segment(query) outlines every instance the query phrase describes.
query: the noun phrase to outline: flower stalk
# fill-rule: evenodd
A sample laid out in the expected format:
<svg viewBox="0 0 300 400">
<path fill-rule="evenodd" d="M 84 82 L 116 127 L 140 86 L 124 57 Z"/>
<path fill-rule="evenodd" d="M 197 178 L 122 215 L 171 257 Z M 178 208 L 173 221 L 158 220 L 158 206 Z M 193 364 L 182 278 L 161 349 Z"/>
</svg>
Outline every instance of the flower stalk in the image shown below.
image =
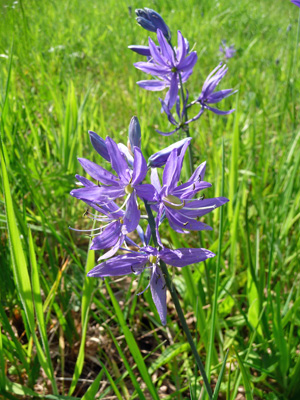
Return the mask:
<svg viewBox="0 0 300 400">
<path fill-rule="evenodd" d="M 199 371 L 202 376 L 205 387 L 210 400 L 213 398 L 213 393 L 206 374 L 204 366 L 199 355 L 193 339 L 182 310 L 175 288 L 172 284 L 171 279 L 166 265 L 161 259 L 160 265 L 162 272 L 163 272 L 167 287 L 169 290 L 177 312 L 181 324 L 191 348 L 193 354 L 195 358 L 197 366 Z M 153 214 L 150 206 L 147 201 L 144 201 L 147 214 L 148 214 L 148 221 L 150 226 L 152 238 L 155 246 L 159 246 L 157 240 L 155 228 L 155 222 Z"/>
</svg>

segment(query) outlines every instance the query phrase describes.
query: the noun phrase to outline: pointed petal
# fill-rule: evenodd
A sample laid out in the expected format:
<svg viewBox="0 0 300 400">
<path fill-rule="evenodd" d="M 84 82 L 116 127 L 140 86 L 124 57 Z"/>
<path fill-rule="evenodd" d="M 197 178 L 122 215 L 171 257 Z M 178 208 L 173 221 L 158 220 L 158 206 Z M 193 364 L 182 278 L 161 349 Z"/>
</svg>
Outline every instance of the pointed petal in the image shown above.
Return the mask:
<svg viewBox="0 0 300 400">
<path fill-rule="evenodd" d="M 114 256 L 121 247 L 125 239 L 125 235 L 121 234 L 120 235 L 118 239 L 114 245 L 105 253 L 98 259 L 100 260 L 105 260 Z"/>
<path fill-rule="evenodd" d="M 156 63 L 165 67 L 169 68 L 169 66 L 165 59 L 161 54 L 156 45 L 150 37 L 149 38 L 149 48 L 153 59 Z"/>
<path fill-rule="evenodd" d="M 158 193 L 161 191 L 161 185 L 160 180 L 158 174 L 157 168 L 151 168 L 151 182 L 153 186 L 154 186 Z"/>
<path fill-rule="evenodd" d="M 134 186 L 138 184 L 144 180 L 147 174 L 147 164 L 145 159 L 141 151 L 138 147 L 134 147 L 134 159 L 133 166 L 132 183 L 131 181 L 132 186 Z"/>
<path fill-rule="evenodd" d="M 176 231 L 193 230 L 199 231 L 202 230 L 212 230 L 212 228 L 206 224 L 203 223 L 193 219 L 186 216 L 184 216 L 174 210 L 167 207 L 165 208 L 166 212 L 166 215 L 169 221 L 171 227 Z"/>
<path fill-rule="evenodd" d="M 92 242 L 90 249 L 93 250 L 100 250 L 108 248 L 114 245 L 118 240 L 121 233 L 121 225 L 120 221 L 115 221 L 106 227 L 103 232 L 99 235 L 95 236 Z"/>
<path fill-rule="evenodd" d="M 93 277 L 97 277 L 118 276 L 130 274 L 134 272 L 142 272 L 144 266 L 148 261 L 148 256 L 137 252 L 134 252 L 123 255 L 120 255 L 106 261 L 98 265 L 91 270 L 86 276 Z"/>
<path fill-rule="evenodd" d="M 191 52 L 189 56 L 184 59 L 178 66 L 178 70 L 185 72 L 192 70 L 198 59 L 197 54 L 196 52 Z"/>
<path fill-rule="evenodd" d="M 182 63 L 186 56 L 186 43 L 180 31 L 178 31 L 177 38 L 178 42 L 177 51 L 177 60 L 178 64 Z"/>
<path fill-rule="evenodd" d="M 89 130 L 90 140 L 95 150 L 106 160 L 110 162 L 110 158 L 108 153 L 105 141 L 98 135 L 94 132 Z"/>
<path fill-rule="evenodd" d="M 129 49 L 143 56 L 149 56 L 151 55 L 150 51 L 149 46 L 136 45 L 132 45 L 127 47 L 129 48 Z"/>
<path fill-rule="evenodd" d="M 235 110 L 236 109 L 232 109 L 228 111 L 222 111 L 218 109 L 211 107 L 207 105 L 205 105 L 205 108 L 215 113 L 215 114 L 222 115 L 228 115 L 234 112 Z"/>
<path fill-rule="evenodd" d="M 196 263 L 203 261 L 207 259 L 215 256 L 215 254 L 206 249 L 200 248 L 182 248 L 174 250 L 169 249 L 165 247 L 159 254 L 161 259 L 167 264 L 176 267 L 184 267 Z"/>
<path fill-rule="evenodd" d="M 157 76 L 161 76 L 166 75 L 170 73 L 170 68 L 165 67 L 163 66 L 157 65 L 151 62 L 138 62 L 133 65 L 138 69 L 141 70 L 146 73 L 149 74 Z"/>
<path fill-rule="evenodd" d="M 97 186 L 96 184 L 88 180 L 88 179 L 77 174 L 75 176 L 77 180 L 81 183 L 86 187 L 90 187 Z"/>
<path fill-rule="evenodd" d="M 111 163 L 112 168 L 116 171 L 117 175 L 120 177 L 121 181 L 125 184 L 129 183 L 131 176 L 130 171 L 128 165 L 114 140 L 109 137 L 106 138 L 106 143 L 109 154 L 110 155 Z"/>
<path fill-rule="evenodd" d="M 172 73 L 171 82 L 169 92 L 168 109 L 169 107 L 170 111 L 176 102 L 178 93 L 178 78 L 177 73 Z"/>
<path fill-rule="evenodd" d="M 86 172 L 94 179 L 106 185 L 120 186 L 119 185 L 118 178 L 108 171 L 93 162 L 83 158 L 78 158 L 78 160 Z"/>
<path fill-rule="evenodd" d="M 148 163 L 152 168 L 157 167 L 162 167 L 167 162 L 168 158 L 172 151 L 172 150 L 176 149 L 177 150 L 177 154 L 179 155 L 183 146 L 186 142 L 189 142 L 193 139 L 189 137 L 176 142 L 169 146 L 163 149 L 149 157 L 148 162 Z"/>
<path fill-rule="evenodd" d="M 88 187 L 80 189 L 75 189 L 70 192 L 71 196 L 75 197 L 79 199 L 84 200 L 91 201 L 95 203 L 99 202 L 106 203 L 116 199 L 123 196 L 125 193 L 124 189 L 114 186 L 108 187 L 102 186 L 100 187 L 96 186 Z"/>
<path fill-rule="evenodd" d="M 149 184 L 144 184 L 140 185 L 134 186 L 137 194 L 141 199 L 153 202 L 157 200 L 157 193 L 153 185 Z"/>
<path fill-rule="evenodd" d="M 152 295 L 153 300 L 156 307 L 162 324 L 166 325 L 167 306 L 166 301 L 166 289 L 165 280 L 163 275 L 162 272 L 158 266 L 154 268 L 153 273 L 151 279 L 150 287 Z"/>
<path fill-rule="evenodd" d="M 157 37 L 163 57 L 171 63 L 174 64 L 174 56 L 173 51 L 171 47 L 165 38 L 161 30 L 159 28 L 157 31 Z"/>
<path fill-rule="evenodd" d="M 189 182 L 200 181 L 204 180 L 206 168 L 206 161 L 202 163 L 196 168 L 196 169 L 188 181 Z"/>
<path fill-rule="evenodd" d="M 178 158 L 176 149 L 173 149 L 171 153 L 165 166 L 163 174 L 163 185 L 167 186 L 167 191 L 166 195 L 168 195 L 171 190 L 173 189 L 177 182 L 176 180 L 177 174 L 177 158 Z"/>
<path fill-rule="evenodd" d="M 166 88 L 166 84 L 164 81 L 154 80 L 144 80 L 142 81 L 138 81 L 137 84 L 142 88 L 146 90 L 153 91 L 160 91 Z"/>
<path fill-rule="evenodd" d="M 138 208 L 136 197 L 136 193 L 135 195 L 134 191 L 131 195 L 126 207 L 126 211 L 124 217 L 124 223 L 122 231 L 125 234 L 129 233 L 135 230 L 139 223 L 140 219 L 140 211 Z"/>
</svg>

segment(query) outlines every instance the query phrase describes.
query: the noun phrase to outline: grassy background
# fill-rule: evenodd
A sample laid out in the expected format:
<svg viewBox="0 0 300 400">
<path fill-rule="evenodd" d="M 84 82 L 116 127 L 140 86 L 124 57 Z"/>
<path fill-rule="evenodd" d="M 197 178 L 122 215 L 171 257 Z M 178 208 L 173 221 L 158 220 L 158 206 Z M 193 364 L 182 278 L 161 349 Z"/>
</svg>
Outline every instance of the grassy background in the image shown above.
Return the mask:
<svg viewBox="0 0 300 400">
<path fill-rule="evenodd" d="M 92 222 L 83 217 L 85 206 L 68 194 L 75 184 L 74 174 L 83 172 L 76 158 L 82 156 L 100 163 L 101 159 L 92 150 L 87 131 L 94 130 L 103 137 L 110 134 L 115 140 L 126 142 L 128 125 L 132 115 L 138 115 L 142 126 L 142 147 L 145 157 L 173 142 L 174 138 L 163 138 L 153 132 L 155 128 L 168 129 L 167 120 L 161 114 L 157 95 L 138 88 L 135 82 L 145 77 L 131 65 L 142 58 L 126 49 L 129 44 L 146 44 L 148 35 L 134 20 L 134 8 L 147 6 L 160 12 L 174 34 L 178 28 L 197 50 L 199 59 L 188 85 L 191 96 L 198 94 L 207 75 L 220 61 L 219 44 L 223 38 L 237 48 L 236 56 L 228 61 L 229 72 L 222 82 L 222 88 L 238 88 L 238 94 L 222 102 L 220 109 L 236 108 L 236 113 L 225 118 L 207 112 L 192 128 L 193 147 L 197 163 L 207 160 L 207 180 L 214 185 L 206 194 L 209 198 L 220 194 L 224 167 L 224 192 L 231 202 L 224 207 L 222 233 L 220 286 L 214 289 L 216 259 L 178 271 L 172 270 L 173 281 L 181 297 L 183 307 L 204 363 L 208 352 L 212 348 L 211 382 L 215 387 L 227 349 L 229 353 L 219 399 L 298 399 L 300 366 L 299 349 L 299 253 L 300 201 L 299 167 L 300 157 L 298 124 L 299 84 L 296 44 L 299 9 L 287 1 L 188 1 L 114 2 L 110 0 L 63 1 L 37 2 L 32 0 L 16 2 L 5 0 L 0 5 L 0 110 L 1 114 L 0 253 L 1 304 L 0 309 L 0 394 L 4 399 L 35 398 L 134 399 L 199 399 L 202 384 L 172 304 L 168 302 L 168 326 L 162 329 L 149 291 L 138 297 L 134 295 L 147 284 L 144 276 L 138 281 L 128 277 L 103 282 L 85 278 L 86 271 L 95 266 L 95 253 L 88 251 L 89 237 L 69 231 L 68 226 L 86 228 Z M 215 228 L 202 236 L 203 246 L 217 253 L 219 245 L 219 210 L 205 220 Z M 177 246 L 199 246 L 198 235 L 174 235 L 165 224 L 164 238 Z M 218 297 L 218 315 L 214 345 L 209 342 L 212 299 L 216 293 Z M 225 162 L 222 167 L 222 143 L 223 139 Z"/>
</svg>

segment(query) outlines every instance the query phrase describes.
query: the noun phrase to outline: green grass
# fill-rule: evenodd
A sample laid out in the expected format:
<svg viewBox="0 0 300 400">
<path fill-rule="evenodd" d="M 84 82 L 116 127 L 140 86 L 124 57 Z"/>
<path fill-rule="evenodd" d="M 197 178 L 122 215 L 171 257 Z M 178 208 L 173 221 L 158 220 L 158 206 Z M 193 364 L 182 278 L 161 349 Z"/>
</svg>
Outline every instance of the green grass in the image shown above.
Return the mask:
<svg viewBox="0 0 300 400">
<path fill-rule="evenodd" d="M 229 70 L 220 87 L 238 89 L 238 94 L 220 103 L 222 109 L 236 108 L 235 113 L 225 118 L 208 112 L 191 129 L 196 164 L 207 160 L 207 179 L 214 186 L 205 193 L 209 198 L 223 193 L 231 200 L 222 210 L 222 231 L 219 235 L 221 213 L 218 209 L 204 220 L 215 229 L 202 235 L 202 245 L 217 253 L 218 257 L 180 271 L 169 269 L 202 360 L 210 374 L 213 389 L 217 386 L 220 399 L 233 400 L 241 390 L 246 399 L 298 399 L 300 365 L 299 348 L 300 324 L 299 303 L 300 208 L 299 57 L 296 50 L 299 9 L 288 1 L 206 1 L 186 0 L 136 2 L 57 1 L 46 2 L 5 0 L 0 4 L 0 130 L 1 134 L 0 225 L 1 302 L 0 311 L 0 399 L 34 398 L 65 399 L 77 398 L 92 399 L 120 398 L 129 399 L 199 399 L 202 383 L 172 303 L 168 301 L 168 325 L 162 328 L 149 290 L 141 296 L 134 296 L 147 284 L 144 277 L 137 281 L 132 277 L 103 281 L 86 278 L 86 272 L 94 266 L 99 255 L 88 251 L 89 237 L 69 231 L 68 226 L 82 228 L 91 227 L 92 222 L 83 217 L 85 206 L 68 194 L 75 186 L 75 173 L 84 173 L 76 159 L 79 155 L 100 163 L 101 159 L 92 149 L 87 132 L 92 129 L 103 137 L 108 135 L 126 144 L 130 117 L 137 114 L 142 126 L 142 149 L 146 157 L 175 141 L 175 137 L 161 138 L 153 129 L 168 129 L 167 119 L 160 112 L 158 95 L 139 89 L 135 82 L 145 77 L 131 65 L 142 58 L 126 49 L 129 44 L 146 44 L 148 34 L 135 23 L 133 10 L 138 7 L 150 7 L 161 13 L 175 36 L 178 28 L 197 50 L 199 59 L 188 85 L 190 97 L 198 94 L 207 75 L 220 61 L 218 48 L 222 38 L 236 45 L 237 55 L 228 61 Z M 164 224 L 163 240 L 173 242 L 175 247 L 199 246 L 198 234 L 174 235 Z M 189 170 L 187 159 L 182 178 L 186 178 Z M 221 156 L 224 141 L 224 164 Z"/>
</svg>

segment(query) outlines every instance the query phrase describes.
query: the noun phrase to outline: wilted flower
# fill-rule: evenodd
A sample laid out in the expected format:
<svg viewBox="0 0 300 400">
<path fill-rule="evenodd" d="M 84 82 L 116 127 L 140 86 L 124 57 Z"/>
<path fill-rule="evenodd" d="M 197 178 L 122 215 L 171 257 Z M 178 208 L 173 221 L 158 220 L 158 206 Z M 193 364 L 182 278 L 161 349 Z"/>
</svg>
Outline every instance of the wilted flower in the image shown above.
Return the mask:
<svg viewBox="0 0 300 400">
<path fill-rule="evenodd" d="M 236 51 L 234 47 L 234 45 L 232 45 L 228 47 L 226 44 L 226 40 L 222 40 L 222 43 L 219 48 L 220 52 L 223 53 L 225 58 L 228 59 L 232 58 L 235 55 Z"/>
<path fill-rule="evenodd" d="M 176 101 L 180 82 L 179 74 L 180 74 L 182 82 L 185 82 L 192 73 L 194 65 L 197 61 L 197 52 L 191 52 L 188 56 L 188 45 L 179 30 L 178 33 L 178 44 L 176 53 L 167 41 L 159 28 L 156 33 L 160 47 L 160 51 L 150 37 L 149 39 L 149 46 L 152 59 L 147 62 L 138 62 L 134 64 L 135 67 L 158 78 L 158 80 L 148 80 L 136 82 L 139 86 L 147 90 L 154 91 L 160 91 L 169 86 L 169 90 L 164 100 L 170 109 L 172 108 Z"/>
<path fill-rule="evenodd" d="M 166 103 L 161 99 L 159 97 L 160 103 L 161 101 L 163 111 L 165 112 L 167 116 L 169 121 L 172 125 L 176 126 L 176 129 L 169 132 L 163 132 L 157 129 L 155 131 L 164 136 L 168 136 L 173 134 L 179 130 L 181 129 L 185 130 L 186 128 L 190 123 L 195 121 L 200 118 L 203 113 L 203 108 L 201 108 L 198 114 L 194 117 L 186 121 L 184 121 L 185 112 L 188 99 L 188 91 L 181 111 L 180 108 L 180 98 L 181 97 L 177 96 L 176 107 L 176 112 L 178 117 L 178 121 L 176 121 L 172 114 L 170 109 Z"/>
<path fill-rule="evenodd" d="M 215 104 L 219 102 L 225 98 L 235 93 L 232 89 L 221 90 L 216 92 L 214 91 L 222 79 L 226 74 L 228 70 L 224 64 L 222 67 L 222 61 L 208 76 L 203 85 L 201 94 L 195 101 L 190 104 L 201 103 L 202 107 L 212 111 L 213 112 L 220 115 L 226 115 L 232 113 L 234 109 L 227 111 L 222 111 L 212 107 L 208 104 Z"/>
<path fill-rule="evenodd" d="M 166 24 L 161 16 L 157 12 L 153 10 L 148 8 L 143 8 L 145 9 L 137 9 L 135 10 L 137 17 L 136 19 L 139 24 L 140 25 L 145 29 L 151 32 L 157 32 L 158 29 L 160 29 L 167 40 L 171 41 L 171 33 L 169 28 Z"/>
</svg>

